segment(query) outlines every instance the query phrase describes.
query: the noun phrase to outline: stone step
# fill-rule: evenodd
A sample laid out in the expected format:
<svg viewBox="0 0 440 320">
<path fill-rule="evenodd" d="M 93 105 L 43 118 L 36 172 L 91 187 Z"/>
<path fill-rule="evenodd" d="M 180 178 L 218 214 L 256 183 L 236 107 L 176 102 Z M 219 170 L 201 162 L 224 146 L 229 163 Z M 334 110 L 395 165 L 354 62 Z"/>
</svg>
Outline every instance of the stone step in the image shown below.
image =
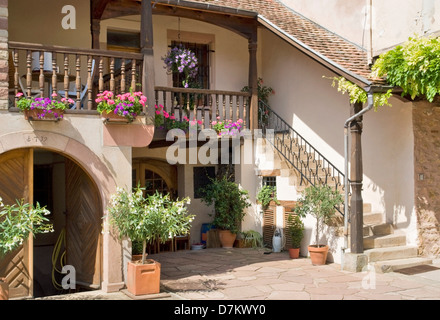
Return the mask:
<svg viewBox="0 0 440 320">
<path fill-rule="evenodd" d="M 372 225 L 365 225 L 364 228 L 363 233 L 365 237 L 370 236 L 379 236 L 392 234 L 394 233 L 394 229 L 392 225 L 388 223 L 380 223 L 382 224 Z"/>
<path fill-rule="evenodd" d="M 432 264 L 432 259 L 419 257 L 413 257 L 413 258 L 389 260 L 381 261 L 370 263 L 370 267 L 374 268 L 375 272 L 382 273 L 393 272 L 401 269 L 423 265 Z"/>
<path fill-rule="evenodd" d="M 383 248 L 392 247 L 396 247 L 405 246 L 406 244 L 406 236 L 403 234 L 390 234 L 388 235 L 375 235 L 364 237 L 363 241 L 364 247 L 364 249 Z"/>
<path fill-rule="evenodd" d="M 383 217 L 382 213 L 377 213 L 379 212 L 373 213 L 365 213 L 364 211 L 363 220 L 364 225 L 378 225 L 383 223 Z"/>
<path fill-rule="evenodd" d="M 364 254 L 368 257 L 368 262 L 373 262 L 391 260 L 402 259 L 413 258 L 417 257 L 417 246 L 396 246 L 394 247 L 376 248 L 364 250 Z"/>
</svg>

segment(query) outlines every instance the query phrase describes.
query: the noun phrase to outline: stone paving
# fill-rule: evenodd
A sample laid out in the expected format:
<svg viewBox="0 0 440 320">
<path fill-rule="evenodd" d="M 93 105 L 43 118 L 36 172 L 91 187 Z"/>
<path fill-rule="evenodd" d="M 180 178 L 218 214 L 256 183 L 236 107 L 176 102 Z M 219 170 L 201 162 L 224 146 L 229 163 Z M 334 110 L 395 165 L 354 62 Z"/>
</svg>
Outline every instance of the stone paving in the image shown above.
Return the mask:
<svg viewBox="0 0 440 320">
<path fill-rule="evenodd" d="M 414 300 L 419 299 L 440 300 L 440 264 L 431 265 L 421 269 L 422 272 L 411 275 L 396 272 L 381 274 L 370 271 L 355 273 L 341 270 L 340 264 L 330 263 L 323 266 L 313 266 L 309 258 L 290 259 L 287 252 L 269 253 L 263 249 L 218 249 L 190 250 L 164 253 L 148 256 L 161 263 L 161 278 L 162 292 L 168 292 L 169 296 L 161 300 L 323 300 Z M 128 296 L 120 292 L 107 294 L 100 291 L 96 291 L 46 298 L 44 299 L 111 300 L 131 300 Z"/>
</svg>

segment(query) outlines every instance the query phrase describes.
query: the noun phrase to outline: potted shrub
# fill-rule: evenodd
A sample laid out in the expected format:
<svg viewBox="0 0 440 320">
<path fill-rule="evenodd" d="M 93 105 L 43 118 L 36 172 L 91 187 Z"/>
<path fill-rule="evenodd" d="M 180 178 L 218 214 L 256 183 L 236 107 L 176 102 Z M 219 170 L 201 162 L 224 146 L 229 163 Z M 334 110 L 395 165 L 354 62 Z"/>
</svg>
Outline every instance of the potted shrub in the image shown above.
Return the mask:
<svg viewBox="0 0 440 320">
<path fill-rule="evenodd" d="M 0 259 L 4 258 L 8 253 L 14 250 L 24 243 L 31 233 L 35 236 L 36 234 L 40 233 L 53 232 L 53 228 L 52 224 L 45 223 L 49 220 L 45 216 L 51 213 L 44 207 L 42 207 L 37 203 L 35 207 L 30 205 L 29 203 L 24 203 L 24 200 L 17 200 L 15 205 L 4 205 L 0 197 Z M 0 277 L 0 300 L 7 300 L 9 297 L 9 286 L 5 277 Z"/>
<path fill-rule="evenodd" d="M 214 179 L 211 179 L 211 183 L 203 189 L 203 194 L 202 201 L 209 205 L 214 205 L 215 214 L 214 215 L 213 223 L 218 231 L 219 237 L 222 247 L 227 248 L 233 247 L 239 228 L 241 221 L 243 221 L 245 214 L 245 209 L 250 206 L 248 194 L 247 190 L 242 190 L 239 185 L 229 179 L 225 176 Z"/>
<path fill-rule="evenodd" d="M 289 248 L 289 252 L 290 258 L 295 259 L 299 257 L 301 242 L 303 237 L 304 225 L 299 215 L 293 214 L 289 214 L 288 219 L 288 232 L 290 236 L 291 240 L 291 248 Z"/>
<path fill-rule="evenodd" d="M 327 257 L 328 249 L 328 245 L 323 244 L 319 244 L 321 229 L 325 223 L 329 222 L 336 212 L 336 207 L 343 203 L 342 195 L 336 191 L 332 190 L 329 186 L 323 185 L 318 186 L 311 186 L 305 189 L 302 195 L 298 201 L 294 211 L 296 213 L 301 217 L 303 217 L 308 214 L 312 215 L 316 220 L 316 236 L 314 245 L 309 245 L 308 248 L 313 265 L 320 265 L 325 264 Z"/>
<path fill-rule="evenodd" d="M 146 259 L 146 250 L 147 244 L 164 243 L 169 239 L 173 239 L 176 235 L 184 235 L 188 233 L 194 216 L 189 214 L 185 205 L 189 202 L 189 198 L 174 201 L 170 198 L 169 194 L 163 195 L 157 192 L 153 195 L 143 196 L 143 188 L 138 187 L 129 192 L 119 187 L 116 193 L 111 196 L 110 205 L 108 209 L 109 223 L 111 226 L 115 227 L 121 238 L 127 237 L 133 242 L 142 242 L 142 256 L 140 260 L 132 259 L 128 264 L 126 285 L 127 283 L 127 290 L 134 295 L 140 295 L 160 293 L 160 263 L 151 259 Z"/>
<path fill-rule="evenodd" d="M 258 232 L 254 230 L 247 230 L 249 231 L 245 231 L 241 232 L 242 238 L 240 242 L 243 243 L 239 245 L 239 247 L 248 248 L 258 248 L 263 247 L 263 239 L 262 235 Z"/>
</svg>

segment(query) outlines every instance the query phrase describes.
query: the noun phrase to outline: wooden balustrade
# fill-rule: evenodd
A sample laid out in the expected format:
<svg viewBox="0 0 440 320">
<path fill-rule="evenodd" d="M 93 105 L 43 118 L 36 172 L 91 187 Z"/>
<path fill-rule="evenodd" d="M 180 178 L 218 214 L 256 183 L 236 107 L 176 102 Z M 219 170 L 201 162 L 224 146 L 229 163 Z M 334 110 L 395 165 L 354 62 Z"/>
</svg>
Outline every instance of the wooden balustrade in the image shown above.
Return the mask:
<svg viewBox="0 0 440 320">
<path fill-rule="evenodd" d="M 211 123 L 213 120 L 218 121 L 224 121 L 231 120 L 234 122 L 239 119 L 243 119 L 243 128 L 249 129 L 249 100 L 250 94 L 246 92 L 240 92 L 213 90 L 197 89 L 162 87 L 155 86 L 155 103 L 157 106 L 161 105 L 166 112 L 175 116 L 177 120 L 182 121 L 184 116 L 192 120 L 196 120 L 201 121 L 201 129 L 211 128 Z"/>
<path fill-rule="evenodd" d="M 16 42 L 9 42 L 10 55 L 9 62 L 13 67 L 13 84 L 9 84 L 16 97 L 17 92 L 22 92 L 28 97 L 35 96 L 48 97 L 55 93 L 60 94 L 75 101 L 75 109 L 91 110 L 95 109 L 94 101 L 96 94 L 108 89 L 116 94 L 128 92 L 132 87 L 134 91 L 140 90 L 139 86 L 142 81 L 142 66 L 143 54 L 90 49 L 83 49 L 55 46 L 44 46 L 40 44 L 35 44 Z"/>
</svg>

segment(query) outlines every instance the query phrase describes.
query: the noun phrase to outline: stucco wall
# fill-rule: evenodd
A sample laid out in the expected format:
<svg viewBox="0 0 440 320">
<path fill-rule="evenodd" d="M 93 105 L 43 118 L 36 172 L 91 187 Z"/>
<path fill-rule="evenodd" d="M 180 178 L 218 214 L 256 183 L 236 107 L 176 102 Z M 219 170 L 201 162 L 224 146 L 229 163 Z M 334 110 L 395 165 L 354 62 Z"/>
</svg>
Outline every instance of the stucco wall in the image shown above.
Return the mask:
<svg viewBox="0 0 440 320">
<path fill-rule="evenodd" d="M 440 21 L 438 17 L 440 6 L 440 0 L 407 0 L 403 2 L 398 0 L 389 0 L 385 1 L 375 0 L 371 1 L 372 5 L 372 24 L 370 20 L 370 0 L 323 0 L 319 1 L 299 0 L 279 0 L 284 4 L 315 22 L 343 37 L 369 50 L 372 44 L 373 56 L 386 49 L 403 42 L 415 34 L 421 35 L 434 33 L 438 35 L 440 31 Z M 372 26 L 372 41 L 370 41 L 370 26 Z"/>
<path fill-rule="evenodd" d="M 349 103 L 347 95 L 343 95 L 331 86 L 331 80 L 322 77 L 334 77 L 333 73 L 321 66 L 269 32 L 262 30 L 262 67 L 260 71 L 266 85 L 270 86 L 276 91 L 269 99 L 270 106 L 278 113 L 338 168 L 344 170 L 344 124 L 349 115 Z M 383 213 L 384 219 L 401 229 L 409 232 L 408 243 L 416 243 L 414 207 L 414 178 L 412 173 L 414 165 L 411 104 L 405 104 L 398 99 L 391 98 L 392 107 L 382 107 L 377 112 L 371 111 L 365 115 L 362 138 L 363 166 L 364 170 L 363 191 L 363 203 L 371 203 L 373 211 Z"/>
</svg>

